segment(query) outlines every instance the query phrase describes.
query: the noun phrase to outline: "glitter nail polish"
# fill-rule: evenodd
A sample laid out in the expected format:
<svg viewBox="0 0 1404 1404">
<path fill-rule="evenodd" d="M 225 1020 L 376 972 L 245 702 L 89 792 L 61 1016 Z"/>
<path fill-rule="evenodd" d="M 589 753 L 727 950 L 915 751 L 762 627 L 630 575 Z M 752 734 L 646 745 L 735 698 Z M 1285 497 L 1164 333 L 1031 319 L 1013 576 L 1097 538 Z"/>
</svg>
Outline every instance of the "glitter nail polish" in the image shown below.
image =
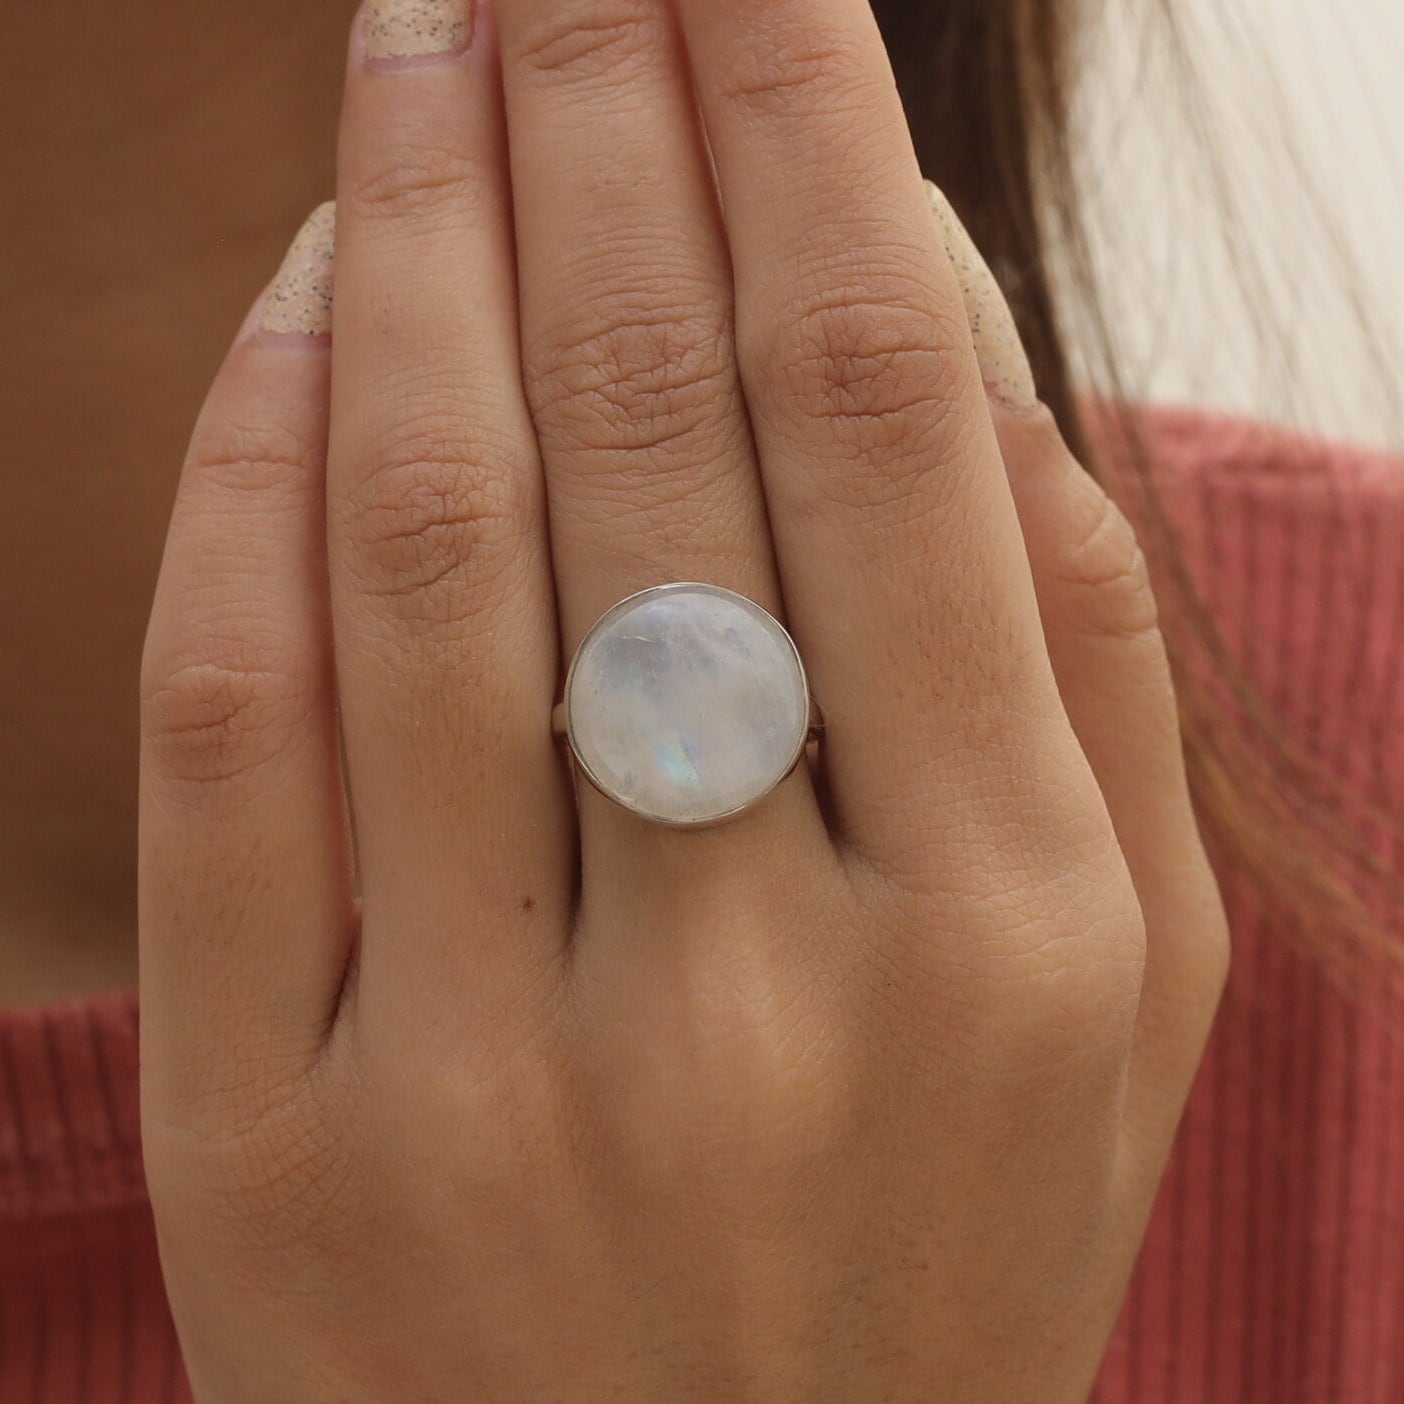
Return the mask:
<svg viewBox="0 0 1404 1404">
<path fill-rule="evenodd" d="M 265 297 L 260 322 L 261 330 L 272 333 L 317 336 L 329 334 L 332 329 L 333 279 L 333 254 L 335 223 L 335 203 L 328 202 L 319 206 L 300 229 Z"/>
<path fill-rule="evenodd" d="M 375 64 L 411 59 L 425 60 L 436 57 L 451 57 L 466 51 L 472 36 L 471 0 L 372 0 L 365 12 L 364 40 L 366 59 Z"/>
<path fill-rule="evenodd" d="M 948 255 L 960 284 L 982 375 L 990 391 L 1015 406 L 1028 407 L 1037 403 L 1037 392 L 1029 360 L 1011 310 L 993 273 L 943 191 L 928 179 L 926 186 Z"/>
</svg>

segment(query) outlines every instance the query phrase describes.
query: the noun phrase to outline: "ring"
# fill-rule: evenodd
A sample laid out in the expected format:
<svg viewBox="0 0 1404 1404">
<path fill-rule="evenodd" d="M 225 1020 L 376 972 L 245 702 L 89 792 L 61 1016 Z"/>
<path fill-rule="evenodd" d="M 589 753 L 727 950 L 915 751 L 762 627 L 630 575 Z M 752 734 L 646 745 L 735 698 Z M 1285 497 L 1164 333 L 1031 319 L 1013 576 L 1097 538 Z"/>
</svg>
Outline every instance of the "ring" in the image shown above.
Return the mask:
<svg viewBox="0 0 1404 1404">
<path fill-rule="evenodd" d="M 607 798 L 649 821 L 676 827 L 705 827 L 733 819 L 755 807 L 798 767 L 808 741 L 822 733 L 822 719 L 811 697 L 799 650 L 783 625 L 761 606 L 741 594 L 710 584 L 678 582 L 647 589 L 625 598 L 605 612 L 584 637 L 573 658 L 552 724 L 588 781 Z"/>
</svg>

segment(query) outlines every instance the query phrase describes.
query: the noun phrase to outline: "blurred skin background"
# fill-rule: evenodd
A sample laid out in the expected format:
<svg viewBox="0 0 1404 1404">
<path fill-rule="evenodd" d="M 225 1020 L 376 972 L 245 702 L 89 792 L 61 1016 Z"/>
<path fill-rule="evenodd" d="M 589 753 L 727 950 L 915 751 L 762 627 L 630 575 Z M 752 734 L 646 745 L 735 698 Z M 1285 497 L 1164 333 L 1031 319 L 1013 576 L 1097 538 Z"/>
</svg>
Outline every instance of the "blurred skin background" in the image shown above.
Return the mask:
<svg viewBox="0 0 1404 1404">
<path fill-rule="evenodd" d="M 292 26 L 286 0 L 246 0 L 232 7 L 153 0 L 65 0 L 0 20 L 11 80 L 0 92 L 0 244 L 8 253 L 0 278 L 10 328 L 0 393 L 7 456 L 0 488 L 5 547 L 0 560 L 0 715 L 6 730 L 0 786 L 0 1005 L 52 999 L 135 982 L 134 866 L 137 663 L 172 492 L 190 425 L 226 344 L 308 209 L 331 194 L 336 107 L 351 0 L 300 3 Z M 1083 104 L 1093 233 L 1129 383 L 1147 398 L 1216 405 L 1375 442 L 1401 442 L 1399 388 L 1381 371 L 1404 323 L 1404 4 L 1391 0 L 1181 0 L 1176 11 L 1199 81 L 1188 83 L 1169 47 L 1145 41 L 1144 0 L 1080 0 L 1095 13 L 1084 63 Z"/>
<path fill-rule="evenodd" d="M 51 5 L 0 6 L 7 81 L 0 88 L 0 238 L 3 303 L 10 326 L 0 390 L 5 459 L 0 469 L 0 601 L 0 716 L 7 731 L 0 749 L 0 1005 L 45 1000 L 135 983 L 135 838 L 138 663 L 172 495 L 192 421 L 232 335 L 310 208 L 331 194 L 336 115 L 353 0 L 300 0 L 292 24 L 287 0 L 178 4 L 168 0 L 65 0 Z"/>
</svg>

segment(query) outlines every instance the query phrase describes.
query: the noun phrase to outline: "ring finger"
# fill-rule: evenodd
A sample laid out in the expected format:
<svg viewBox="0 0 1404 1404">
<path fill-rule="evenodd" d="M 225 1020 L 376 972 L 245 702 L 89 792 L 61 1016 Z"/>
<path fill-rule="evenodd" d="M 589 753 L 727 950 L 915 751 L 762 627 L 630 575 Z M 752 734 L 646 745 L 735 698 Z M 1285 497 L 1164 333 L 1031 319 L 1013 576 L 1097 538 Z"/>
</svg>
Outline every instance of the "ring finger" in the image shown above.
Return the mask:
<svg viewBox="0 0 1404 1404">
<path fill-rule="evenodd" d="M 948 883 L 951 863 L 969 861 L 972 832 L 1004 861 L 1032 830 L 1050 823 L 1045 794 L 1069 798 L 1069 822 L 1096 812 L 1063 783 L 1074 752 L 1039 626 L 1029 569 L 952 267 L 943 256 L 888 56 L 868 0 L 676 0 L 725 207 L 735 274 L 739 362 L 755 428 L 785 594 L 828 721 L 825 750 L 837 827 L 848 851 L 885 874 L 920 888 Z"/>
</svg>

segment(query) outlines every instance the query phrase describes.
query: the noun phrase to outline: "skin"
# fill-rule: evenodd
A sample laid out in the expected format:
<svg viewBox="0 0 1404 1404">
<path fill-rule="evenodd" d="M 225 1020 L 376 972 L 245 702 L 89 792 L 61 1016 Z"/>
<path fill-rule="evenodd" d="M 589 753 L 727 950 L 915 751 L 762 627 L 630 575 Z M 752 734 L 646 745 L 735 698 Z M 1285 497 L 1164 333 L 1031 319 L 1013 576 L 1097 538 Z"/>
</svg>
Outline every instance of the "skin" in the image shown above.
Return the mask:
<svg viewBox="0 0 1404 1404">
<path fill-rule="evenodd" d="M 866 4 L 833 0 L 500 0 L 461 59 L 371 72 L 353 31 L 339 135 L 335 337 L 266 337 L 249 322 L 220 367 L 186 457 L 143 652 L 140 857 L 144 1148 L 171 1300 L 201 1404 L 400 1400 L 1074 1401 L 1087 1396 L 1225 975 L 1227 926 L 1189 807 L 1168 668 L 1131 529 L 1068 454 L 1046 412 L 992 400 Z M 801 768 L 754 814 L 705 834 L 658 830 L 570 784 L 547 725 L 561 662 L 600 611 L 632 589 L 675 578 L 717 579 L 787 614 L 828 717 L 821 774 Z M 686 43 L 726 215 L 721 218 L 677 58 Z M 354 884 L 333 706 L 341 716 L 355 829 Z"/>
</svg>

